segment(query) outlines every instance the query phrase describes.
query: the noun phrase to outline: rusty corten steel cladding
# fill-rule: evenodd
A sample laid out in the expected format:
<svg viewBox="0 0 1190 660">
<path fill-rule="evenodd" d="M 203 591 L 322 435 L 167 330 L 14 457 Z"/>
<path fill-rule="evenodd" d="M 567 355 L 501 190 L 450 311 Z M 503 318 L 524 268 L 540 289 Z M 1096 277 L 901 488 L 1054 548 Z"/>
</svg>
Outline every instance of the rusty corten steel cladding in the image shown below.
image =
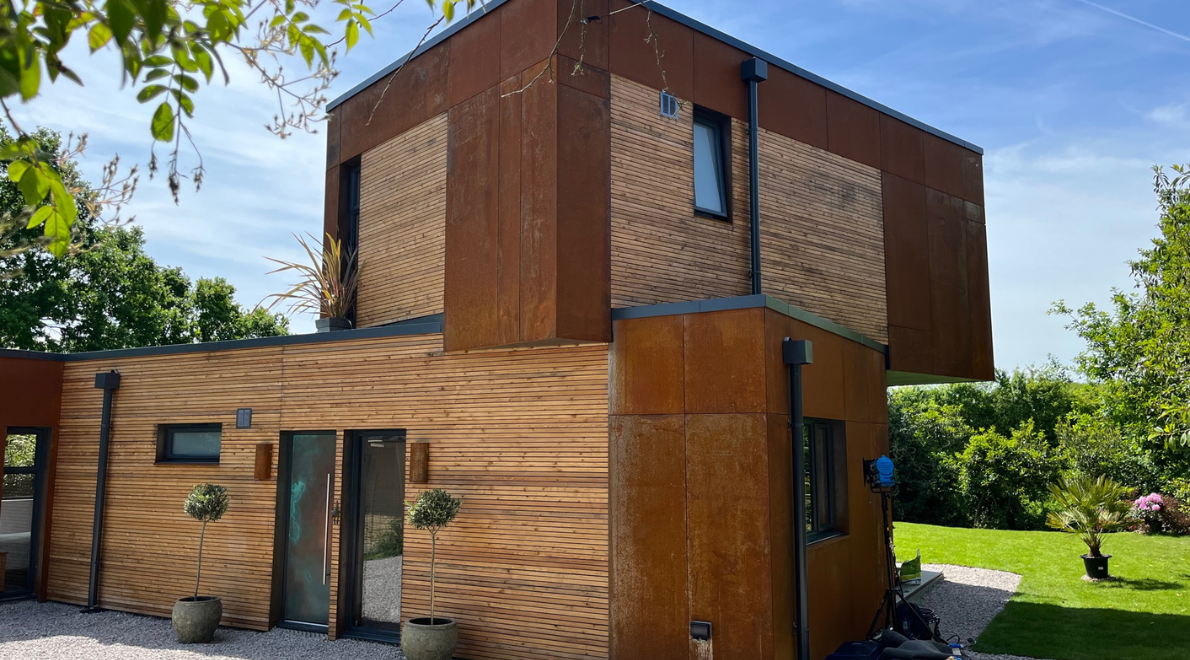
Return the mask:
<svg viewBox="0 0 1190 660">
<path fill-rule="evenodd" d="M 879 509 L 864 488 L 857 459 L 887 452 L 884 356 L 878 351 L 763 307 L 617 321 L 609 358 L 610 446 L 611 657 L 620 660 L 689 658 L 689 620 L 713 620 L 716 657 L 764 659 L 793 658 L 790 507 L 792 484 L 787 372 L 781 358 L 781 340 L 787 336 L 814 341 L 815 362 L 805 367 L 807 416 L 834 419 L 846 446 L 847 463 L 840 465 L 844 536 L 810 548 L 812 653 L 820 658 L 845 640 L 861 635 L 879 599 L 882 551 L 875 533 Z M 721 390 L 738 390 L 719 394 L 709 391 L 716 371 L 721 372 Z"/>
<path fill-rule="evenodd" d="M 497 237 L 482 244 L 500 256 L 496 297 L 480 278 L 457 277 L 451 291 L 463 293 L 461 281 L 481 289 L 453 299 L 481 305 L 448 311 L 452 349 L 570 339 L 607 340 L 611 320 L 600 308 L 609 281 L 610 127 L 606 113 L 558 88 L 566 87 L 606 99 L 613 74 L 746 121 L 746 96 L 738 65 L 752 55 L 694 28 L 653 11 L 646 25 L 646 11 L 624 0 L 583 1 L 576 17 L 568 0 L 509 0 L 409 62 L 397 76 L 384 76 L 334 109 L 328 132 L 327 230 L 338 226 L 330 216 L 341 214 L 335 167 L 448 109 L 454 122 L 471 116 L 456 110 L 495 89 L 498 96 L 515 92 L 537 76 L 562 34 L 548 90 L 503 96 L 494 137 L 484 147 L 500 154 L 495 160 L 474 152 L 453 160 L 448 185 L 498 185 Z M 969 218 L 983 215 L 982 155 L 774 65 L 759 92 L 760 129 L 807 143 L 881 170 L 895 198 L 886 198 L 886 265 L 891 366 L 892 370 L 980 379 L 991 378 L 992 351 L 986 260 L 986 233 Z M 922 238 L 914 225 L 921 225 L 927 190 L 942 193 L 973 206 L 964 210 L 965 219 L 934 223 Z M 480 249 L 450 240 L 446 260 L 447 275 L 473 260 L 457 251 Z M 960 253 L 969 265 L 962 275 L 935 259 L 951 260 Z M 938 250 L 920 251 L 939 240 L 957 253 L 940 258 Z M 956 278 L 935 286 L 939 270 L 950 270 Z M 582 139 L 567 143 L 569 130 L 582 131 Z M 891 176 L 921 187 L 909 191 Z M 583 71 L 573 74 L 576 59 L 583 58 Z M 493 170 L 483 174 L 463 171 L 477 168 Z M 585 16 L 601 16 L 599 21 L 581 22 Z M 452 141 L 463 133 L 452 127 Z"/>
</svg>

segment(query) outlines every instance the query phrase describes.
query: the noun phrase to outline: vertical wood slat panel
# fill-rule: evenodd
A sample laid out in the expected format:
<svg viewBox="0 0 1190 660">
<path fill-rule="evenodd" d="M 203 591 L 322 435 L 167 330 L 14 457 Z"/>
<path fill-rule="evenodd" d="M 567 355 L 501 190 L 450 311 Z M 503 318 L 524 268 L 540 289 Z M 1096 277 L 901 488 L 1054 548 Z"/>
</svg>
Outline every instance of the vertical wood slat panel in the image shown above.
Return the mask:
<svg viewBox="0 0 1190 660">
<path fill-rule="evenodd" d="M 443 312 L 446 198 L 447 114 L 440 114 L 364 153 L 361 158 L 361 185 L 359 242 L 360 280 L 357 304 L 357 326 L 368 327 Z"/>
<path fill-rule="evenodd" d="M 207 527 L 202 591 L 224 598 L 226 624 L 262 629 L 269 625 L 276 482 L 254 479 L 257 444 L 277 441 L 282 430 L 352 430 L 407 428 L 411 444 L 421 439 L 432 445 L 428 483 L 407 490 L 410 500 L 420 488 L 442 487 L 465 500 L 458 520 L 438 537 L 437 613 L 459 619 L 461 656 L 492 658 L 607 658 L 607 346 L 593 345 L 443 355 L 441 334 L 268 348 L 67 363 L 56 499 L 58 503 L 52 544 L 50 598 L 80 604 L 86 597 L 101 391 L 93 388 L 93 373 L 117 367 L 124 376 L 115 407 L 99 602 L 106 607 L 167 617 L 175 599 L 191 592 L 198 526 L 181 512 L 181 502 L 192 485 L 204 481 L 228 485 L 233 502 L 226 518 Z M 157 423 L 223 422 L 222 461 L 217 465 L 155 465 Z M 402 613 L 407 618 L 428 613 L 428 535 L 411 529 L 406 533 Z M 339 533 L 332 535 L 332 603 L 339 599 Z M 235 409 L 253 407 L 253 429 L 235 430 Z M 342 489 L 342 441 L 337 458 Z"/>
</svg>

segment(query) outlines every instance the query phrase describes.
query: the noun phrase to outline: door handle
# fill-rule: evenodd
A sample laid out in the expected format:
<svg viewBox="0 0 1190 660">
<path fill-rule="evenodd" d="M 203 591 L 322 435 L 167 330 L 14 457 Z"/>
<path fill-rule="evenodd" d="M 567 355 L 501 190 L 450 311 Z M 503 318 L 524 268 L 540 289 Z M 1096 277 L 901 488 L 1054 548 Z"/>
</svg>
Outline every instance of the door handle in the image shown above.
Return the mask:
<svg viewBox="0 0 1190 660">
<path fill-rule="evenodd" d="M 325 508 L 324 531 L 323 566 L 323 584 L 327 584 L 327 579 L 329 575 L 328 562 L 329 539 L 330 527 L 330 507 L 331 475 L 328 473 L 326 483 L 326 503 Z"/>
</svg>

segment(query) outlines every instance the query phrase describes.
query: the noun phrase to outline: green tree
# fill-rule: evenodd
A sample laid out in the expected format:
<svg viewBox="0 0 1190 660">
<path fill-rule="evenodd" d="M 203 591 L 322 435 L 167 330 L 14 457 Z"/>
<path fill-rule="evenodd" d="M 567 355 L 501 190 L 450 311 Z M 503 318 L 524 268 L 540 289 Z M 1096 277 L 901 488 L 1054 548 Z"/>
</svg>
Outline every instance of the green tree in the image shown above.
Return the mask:
<svg viewBox="0 0 1190 660">
<path fill-rule="evenodd" d="M 891 390 L 889 397 L 889 430 L 891 455 L 897 470 L 897 483 L 893 506 L 895 520 L 967 527 L 970 523 L 958 486 L 959 471 L 952 457 L 963 451 L 972 433 L 971 428 L 963 418 L 960 406 L 940 402 L 939 389 L 914 387 Z"/>
<path fill-rule="evenodd" d="M 1104 410 L 1126 435 L 1137 439 L 1142 450 L 1150 454 L 1164 482 L 1190 474 L 1190 393 L 1190 184 L 1188 169 L 1175 165 L 1173 178 L 1160 167 L 1155 168 L 1154 187 L 1158 202 L 1160 235 L 1130 263 L 1135 292 L 1115 290 L 1107 310 L 1090 303 L 1074 311 L 1060 300 L 1051 311 L 1069 316 L 1069 327 L 1087 342 L 1087 348 L 1076 360 L 1081 373 L 1104 388 Z"/>
<path fill-rule="evenodd" d="M 29 237 L 21 236 L 0 237 L 0 272 L 9 274 L 0 280 L 0 347 L 71 352 L 279 335 L 287 333 L 287 320 L 261 309 L 245 310 L 234 299 L 234 287 L 221 278 L 192 282 L 179 268 L 163 268 L 145 253 L 143 232 L 138 228 L 117 227 L 97 230 L 94 218 L 84 211 L 80 217 L 81 249 L 59 260 L 40 250 L 8 250 Z M 16 183 L 0 177 L 0 214 L 13 214 L 23 204 Z M 73 189 L 85 191 L 90 187 L 78 174 L 74 160 L 55 158 Z M 57 154 L 62 147 L 58 134 L 38 130 L 40 149 Z"/>
</svg>

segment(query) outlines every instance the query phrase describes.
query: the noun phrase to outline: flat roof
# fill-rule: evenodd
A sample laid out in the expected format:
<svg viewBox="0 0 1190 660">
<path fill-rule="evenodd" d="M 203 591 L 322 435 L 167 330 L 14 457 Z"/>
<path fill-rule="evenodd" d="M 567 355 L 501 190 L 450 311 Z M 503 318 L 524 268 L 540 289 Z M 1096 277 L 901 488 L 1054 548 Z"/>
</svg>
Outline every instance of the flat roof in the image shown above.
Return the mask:
<svg viewBox="0 0 1190 660">
<path fill-rule="evenodd" d="M 382 326 L 323 333 L 315 333 L 272 337 L 106 350 L 75 353 L 59 353 L 0 348 L 0 358 L 28 359 L 67 362 L 195 353 L 310 344 L 427 334 L 439 334 L 443 332 L 443 314 L 435 314 Z M 611 320 L 619 320 L 753 308 L 768 308 L 800 321 L 864 345 L 887 355 L 888 347 L 880 342 L 839 324 L 782 301 L 767 294 L 752 295 L 658 304 L 611 309 Z"/>
<path fill-rule="evenodd" d="M 640 5 L 648 4 L 648 8 L 660 15 L 724 42 L 738 49 L 800 77 L 813 82 L 842 95 L 929 133 L 982 155 L 984 151 L 981 147 L 911 117 L 795 65 L 783 59 L 658 3 L 652 0 L 629 0 Z M 327 104 L 327 111 L 331 110 L 413 59 L 446 40 L 484 16 L 486 12 L 512 0 L 489 0 L 483 8 L 472 12 L 465 17 L 426 41 L 421 47 L 401 57 Z"/>
</svg>

